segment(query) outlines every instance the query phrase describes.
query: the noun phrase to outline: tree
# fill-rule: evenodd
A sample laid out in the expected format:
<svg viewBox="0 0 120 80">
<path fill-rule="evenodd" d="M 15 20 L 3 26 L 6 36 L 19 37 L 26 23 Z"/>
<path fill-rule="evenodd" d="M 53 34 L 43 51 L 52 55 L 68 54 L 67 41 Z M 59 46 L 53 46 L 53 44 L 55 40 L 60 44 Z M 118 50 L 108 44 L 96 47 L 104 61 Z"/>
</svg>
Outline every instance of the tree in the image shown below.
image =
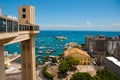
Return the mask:
<svg viewBox="0 0 120 80">
<path fill-rule="evenodd" d="M 47 72 L 46 69 L 47 71 L 47 66 L 44 66 L 42 72 L 45 78 L 47 78 L 49 80 L 53 80 L 54 76 Z"/>
<path fill-rule="evenodd" d="M 73 74 L 71 78 L 69 79 L 72 80 L 92 80 L 92 78 L 89 73 L 82 73 L 78 72 L 78 73 Z"/>
<path fill-rule="evenodd" d="M 80 73 L 80 72 L 73 74 L 71 78 L 69 79 L 72 80 L 120 80 L 115 74 L 110 71 L 106 69 L 101 70 L 97 71 L 97 75 L 93 77 L 90 76 L 89 73 Z"/>
<path fill-rule="evenodd" d="M 62 60 L 59 65 L 59 71 L 63 73 L 65 73 L 69 70 L 69 66 L 66 62 L 65 60 Z"/>
<path fill-rule="evenodd" d="M 57 61 L 57 59 L 56 58 L 52 58 L 52 63 L 56 63 Z"/>
<path fill-rule="evenodd" d="M 105 69 L 97 71 L 97 75 L 95 76 L 97 76 L 102 80 L 120 80 L 116 75 L 109 70 Z M 96 78 L 96 80 L 97 80 L 97 79 Z"/>
<path fill-rule="evenodd" d="M 47 56 L 43 57 L 43 62 L 47 62 L 49 57 L 50 56 Z"/>
<path fill-rule="evenodd" d="M 100 80 L 102 79 L 98 76 L 94 76 L 93 79 L 94 80 Z"/>
<path fill-rule="evenodd" d="M 73 67 L 77 65 L 79 65 L 79 60 L 71 56 L 67 56 L 65 59 L 67 64 L 69 64 L 69 67 Z"/>
<path fill-rule="evenodd" d="M 72 48 L 76 48 L 80 49 L 82 47 L 78 45 L 77 45 Z"/>
<path fill-rule="evenodd" d="M 64 56 L 64 53 L 62 53 L 57 56 L 62 57 Z"/>
</svg>

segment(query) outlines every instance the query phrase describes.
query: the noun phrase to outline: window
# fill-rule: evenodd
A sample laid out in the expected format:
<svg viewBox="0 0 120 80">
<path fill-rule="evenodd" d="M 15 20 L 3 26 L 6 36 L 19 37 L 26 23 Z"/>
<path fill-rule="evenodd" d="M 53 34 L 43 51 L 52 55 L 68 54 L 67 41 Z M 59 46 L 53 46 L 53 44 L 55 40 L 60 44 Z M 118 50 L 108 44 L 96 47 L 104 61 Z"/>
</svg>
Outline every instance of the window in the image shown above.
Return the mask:
<svg viewBox="0 0 120 80">
<path fill-rule="evenodd" d="M 21 31 L 25 31 L 25 25 L 19 25 L 19 30 Z"/>
<path fill-rule="evenodd" d="M 14 31 L 18 31 L 18 22 L 13 22 Z"/>
<path fill-rule="evenodd" d="M 22 12 L 26 12 L 26 8 L 24 8 L 23 7 Z"/>
<path fill-rule="evenodd" d="M 8 32 L 12 32 L 12 21 L 11 20 L 7 20 L 7 30 Z"/>
<path fill-rule="evenodd" d="M 26 18 L 26 14 L 24 14 L 23 13 L 22 18 Z"/>
<path fill-rule="evenodd" d="M 30 31 L 33 31 L 33 26 L 30 26 Z"/>
<path fill-rule="evenodd" d="M 83 60 L 86 61 L 86 58 Z"/>
<path fill-rule="evenodd" d="M 0 32 L 6 32 L 6 20 L 1 18 L 0 19 Z"/>
</svg>

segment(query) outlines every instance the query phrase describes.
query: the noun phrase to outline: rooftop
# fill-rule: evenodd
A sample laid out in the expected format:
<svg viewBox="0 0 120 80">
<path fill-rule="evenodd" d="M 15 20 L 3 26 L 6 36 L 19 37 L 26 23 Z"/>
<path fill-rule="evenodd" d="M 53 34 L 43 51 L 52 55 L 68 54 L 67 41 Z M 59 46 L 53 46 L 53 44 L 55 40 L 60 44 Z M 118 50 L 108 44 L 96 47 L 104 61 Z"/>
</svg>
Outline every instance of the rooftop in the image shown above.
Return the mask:
<svg viewBox="0 0 120 80">
<path fill-rule="evenodd" d="M 106 57 L 107 59 L 111 61 L 115 64 L 120 67 L 120 61 L 113 57 Z"/>
<path fill-rule="evenodd" d="M 87 52 L 77 48 L 73 48 L 71 49 L 69 51 L 69 49 L 64 52 L 64 54 L 65 56 L 72 55 L 77 53 L 78 55 L 78 53 L 84 56 L 90 57 L 87 53 Z"/>
</svg>

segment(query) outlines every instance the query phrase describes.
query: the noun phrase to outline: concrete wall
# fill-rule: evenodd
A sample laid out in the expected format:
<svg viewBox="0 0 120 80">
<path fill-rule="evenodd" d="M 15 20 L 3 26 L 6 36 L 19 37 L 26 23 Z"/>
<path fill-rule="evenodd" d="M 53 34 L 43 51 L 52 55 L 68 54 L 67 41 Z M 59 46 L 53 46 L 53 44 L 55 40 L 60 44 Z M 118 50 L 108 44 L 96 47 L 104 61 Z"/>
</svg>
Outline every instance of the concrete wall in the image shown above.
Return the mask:
<svg viewBox="0 0 120 80">
<path fill-rule="evenodd" d="M 34 7 L 32 6 L 20 6 L 18 12 L 18 18 L 20 23 L 27 24 L 34 24 Z M 23 18 L 22 15 L 25 14 L 26 16 L 26 18 Z M 27 9 L 25 10 L 27 11 L 23 12 L 23 8 Z"/>
<path fill-rule="evenodd" d="M 115 64 L 111 61 L 105 58 L 105 68 L 109 69 L 113 72 L 120 78 L 120 67 Z"/>
</svg>

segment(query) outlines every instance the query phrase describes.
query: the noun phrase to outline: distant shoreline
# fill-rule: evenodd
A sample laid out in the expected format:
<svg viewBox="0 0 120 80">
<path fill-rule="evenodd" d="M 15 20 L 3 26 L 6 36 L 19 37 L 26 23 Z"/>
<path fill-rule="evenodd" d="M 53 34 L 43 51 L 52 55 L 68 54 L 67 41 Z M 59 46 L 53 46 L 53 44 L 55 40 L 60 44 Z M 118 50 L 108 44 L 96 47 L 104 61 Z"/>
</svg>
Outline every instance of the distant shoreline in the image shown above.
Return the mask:
<svg viewBox="0 0 120 80">
<path fill-rule="evenodd" d="M 95 30 L 97 31 L 93 30 L 94 31 L 90 30 L 40 30 L 43 31 L 74 31 L 78 32 L 76 31 L 87 32 L 120 32 L 120 31 L 101 31 Z"/>
</svg>

